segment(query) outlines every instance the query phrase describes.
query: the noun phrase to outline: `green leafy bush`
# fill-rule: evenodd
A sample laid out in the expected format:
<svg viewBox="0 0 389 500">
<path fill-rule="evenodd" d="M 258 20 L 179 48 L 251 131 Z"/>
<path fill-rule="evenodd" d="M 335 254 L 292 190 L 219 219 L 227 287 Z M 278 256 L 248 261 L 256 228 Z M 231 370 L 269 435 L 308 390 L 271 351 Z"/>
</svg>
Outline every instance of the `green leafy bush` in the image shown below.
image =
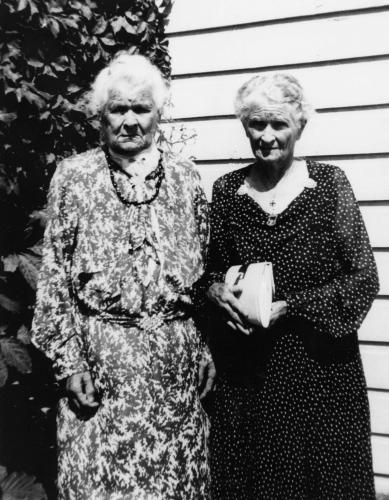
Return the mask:
<svg viewBox="0 0 389 500">
<path fill-rule="evenodd" d="M 171 6 L 171 0 L 3 0 L 0 4 L 0 274 L 0 404 L 2 408 L 0 441 L 6 441 L 7 446 L 0 442 L 0 462 L 15 468 L 23 466 L 39 476 L 38 460 L 31 452 L 31 460 L 21 459 L 19 465 L 17 450 L 24 451 L 34 430 L 24 429 L 29 419 L 20 419 L 21 412 L 31 415 L 37 435 L 44 436 L 45 429 L 52 427 L 52 407 L 55 402 L 52 379 L 46 362 L 31 346 L 29 334 L 41 254 L 41 243 L 45 222 L 44 208 L 48 186 L 56 164 L 62 158 L 95 146 L 99 141 L 99 123 L 94 116 L 88 116 L 80 103 L 80 97 L 89 87 L 93 78 L 118 50 L 124 49 L 149 56 L 160 68 L 166 77 L 170 77 L 170 59 L 164 29 Z M 20 421 L 20 429 L 14 430 L 7 426 L 16 422 Z M 4 450 L 12 446 L 11 459 Z M 43 460 L 48 457 L 43 453 L 39 453 Z"/>
</svg>

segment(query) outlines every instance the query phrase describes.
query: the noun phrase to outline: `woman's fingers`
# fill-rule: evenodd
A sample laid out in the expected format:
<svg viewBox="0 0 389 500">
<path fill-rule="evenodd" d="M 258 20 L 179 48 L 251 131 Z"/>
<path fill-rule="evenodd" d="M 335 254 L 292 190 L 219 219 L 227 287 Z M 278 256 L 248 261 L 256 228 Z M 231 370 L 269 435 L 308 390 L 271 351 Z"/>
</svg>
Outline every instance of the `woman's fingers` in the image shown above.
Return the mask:
<svg viewBox="0 0 389 500">
<path fill-rule="evenodd" d="M 225 283 L 215 283 L 208 289 L 208 297 L 222 309 L 227 315 L 228 320 L 227 322 L 229 326 L 235 330 L 238 330 L 247 335 L 251 333 L 251 328 L 247 322 L 247 315 L 235 294 L 241 291 L 241 286 L 236 286 L 229 288 Z"/>
<path fill-rule="evenodd" d="M 241 324 L 239 325 L 244 326 L 244 321 L 237 311 L 236 312 L 232 306 L 228 302 L 224 302 L 226 303 L 223 303 L 222 307 L 227 314 L 229 318 L 233 320 L 236 324 Z"/>
<path fill-rule="evenodd" d="M 248 325 L 248 319 L 247 315 L 235 294 L 242 290 L 239 285 L 229 288 L 225 283 L 215 283 L 208 289 L 208 297 L 222 309 L 227 315 L 227 323 L 233 330 L 238 330 L 247 335 L 251 333 L 252 329 L 250 325 Z"/>
<path fill-rule="evenodd" d="M 95 391 L 92 379 L 89 372 L 84 372 L 82 373 L 78 373 L 73 375 L 68 378 L 66 384 L 66 388 L 72 401 L 79 410 L 83 407 L 95 407 L 99 405 L 95 400 Z"/>
<path fill-rule="evenodd" d="M 95 398 L 96 397 L 96 393 L 93 382 L 91 376 L 89 372 L 85 372 L 84 375 L 83 379 L 84 387 L 84 392 L 87 403 L 87 405 L 91 407 L 95 407 L 99 405 Z"/>
<path fill-rule="evenodd" d="M 270 326 L 271 326 L 281 318 L 284 317 L 287 311 L 287 302 L 285 301 L 277 301 L 272 303 L 270 321 Z"/>
<path fill-rule="evenodd" d="M 214 365 L 213 361 L 209 361 L 205 366 L 206 370 L 206 382 L 204 388 L 201 393 L 200 395 L 200 399 L 202 399 L 213 389 L 215 381 L 216 373 L 215 365 Z"/>
<path fill-rule="evenodd" d="M 207 364 L 204 359 L 202 359 L 199 364 L 198 381 L 198 387 L 201 387 L 203 384 L 204 379 L 205 371 Z"/>
<path fill-rule="evenodd" d="M 237 327 L 235 323 L 233 321 L 229 320 L 228 322 L 227 320 L 227 325 L 232 329 L 236 331 L 237 331 Z"/>
</svg>

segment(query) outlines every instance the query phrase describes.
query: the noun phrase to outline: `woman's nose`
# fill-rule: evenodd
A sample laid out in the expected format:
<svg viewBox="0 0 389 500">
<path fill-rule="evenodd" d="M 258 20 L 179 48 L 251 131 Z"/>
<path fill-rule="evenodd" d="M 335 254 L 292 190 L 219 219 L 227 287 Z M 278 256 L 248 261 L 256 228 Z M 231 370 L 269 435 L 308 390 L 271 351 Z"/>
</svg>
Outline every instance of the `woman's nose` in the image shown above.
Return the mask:
<svg viewBox="0 0 389 500">
<path fill-rule="evenodd" d="M 272 144 L 275 140 L 275 137 L 272 129 L 268 127 L 266 127 L 261 136 L 261 142 L 268 144 Z"/>
<path fill-rule="evenodd" d="M 123 119 L 123 125 L 127 127 L 132 127 L 137 125 L 137 122 L 135 114 L 130 110 L 128 110 Z"/>
</svg>

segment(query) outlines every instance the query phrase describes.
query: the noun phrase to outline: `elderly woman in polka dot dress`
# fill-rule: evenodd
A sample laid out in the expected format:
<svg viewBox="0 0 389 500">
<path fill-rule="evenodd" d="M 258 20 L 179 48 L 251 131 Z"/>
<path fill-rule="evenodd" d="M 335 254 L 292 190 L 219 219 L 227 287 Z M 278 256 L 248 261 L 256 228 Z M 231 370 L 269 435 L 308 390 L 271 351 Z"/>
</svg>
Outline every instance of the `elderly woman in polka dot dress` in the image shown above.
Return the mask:
<svg viewBox="0 0 389 500">
<path fill-rule="evenodd" d="M 369 413 L 366 386 L 357 340 L 357 332 L 378 290 L 377 270 L 367 234 L 354 194 L 344 173 L 338 167 L 294 157 L 294 148 L 304 129 L 309 108 L 300 85 L 294 77 L 284 74 L 255 76 L 239 89 L 235 103 L 237 115 L 241 120 L 255 157 L 254 163 L 217 179 L 213 191 L 211 244 L 208 268 L 202 283 L 214 312 L 211 322 L 211 336 L 219 378 L 214 401 L 211 438 L 213 499 L 274 499 L 368 500 L 374 498 Z M 236 293 L 223 282 L 229 266 L 264 261 L 273 262 L 275 293 L 269 329 L 254 327 L 247 322 Z"/>
</svg>

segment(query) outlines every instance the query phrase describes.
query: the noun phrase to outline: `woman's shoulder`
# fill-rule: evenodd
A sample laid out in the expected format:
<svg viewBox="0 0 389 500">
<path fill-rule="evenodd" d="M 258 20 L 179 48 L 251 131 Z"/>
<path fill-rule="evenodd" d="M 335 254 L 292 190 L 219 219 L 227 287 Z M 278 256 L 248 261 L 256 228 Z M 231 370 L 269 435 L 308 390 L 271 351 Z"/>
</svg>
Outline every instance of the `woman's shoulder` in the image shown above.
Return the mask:
<svg viewBox="0 0 389 500">
<path fill-rule="evenodd" d="M 225 194 L 234 194 L 239 188 L 243 182 L 249 171 L 250 165 L 230 171 L 223 175 L 218 178 L 214 183 L 214 195 L 221 192 Z"/>
<path fill-rule="evenodd" d="M 180 155 L 164 152 L 164 164 L 166 179 L 175 185 L 187 186 L 194 189 L 198 186 L 201 186 L 201 177 L 197 168 L 193 160 L 189 158 Z"/>
<path fill-rule="evenodd" d="M 187 174 L 193 171 L 197 171 L 194 161 L 190 158 L 177 154 L 169 152 L 163 151 L 164 159 L 164 165 L 167 170 L 174 171 L 178 173 L 182 173 Z"/>
<path fill-rule="evenodd" d="M 54 181 L 65 183 L 75 184 L 79 182 L 84 182 L 89 179 L 95 173 L 102 169 L 105 164 L 105 156 L 103 150 L 100 148 L 95 148 L 85 152 L 74 155 L 64 159 L 58 164 L 54 177 Z"/>
<path fill-rule="evenodd" d="M 307 160 L 308 168 L 310 175 L 325 179 L 333 179 L 345 176 L 343 170 L 339 167 L 333 164 L 315 161 L 311 160 Z"/>
<path fill-rule="evenodd" d="M 339 187 L 349 183 L 347 176 L 341 168 L 335 165 L 316 161 L 307 160 L 309 175 L 316 181 L 320 183 L 324 188 L 328 187 L 328 188 L 337 190 Z"/>
</svg>

